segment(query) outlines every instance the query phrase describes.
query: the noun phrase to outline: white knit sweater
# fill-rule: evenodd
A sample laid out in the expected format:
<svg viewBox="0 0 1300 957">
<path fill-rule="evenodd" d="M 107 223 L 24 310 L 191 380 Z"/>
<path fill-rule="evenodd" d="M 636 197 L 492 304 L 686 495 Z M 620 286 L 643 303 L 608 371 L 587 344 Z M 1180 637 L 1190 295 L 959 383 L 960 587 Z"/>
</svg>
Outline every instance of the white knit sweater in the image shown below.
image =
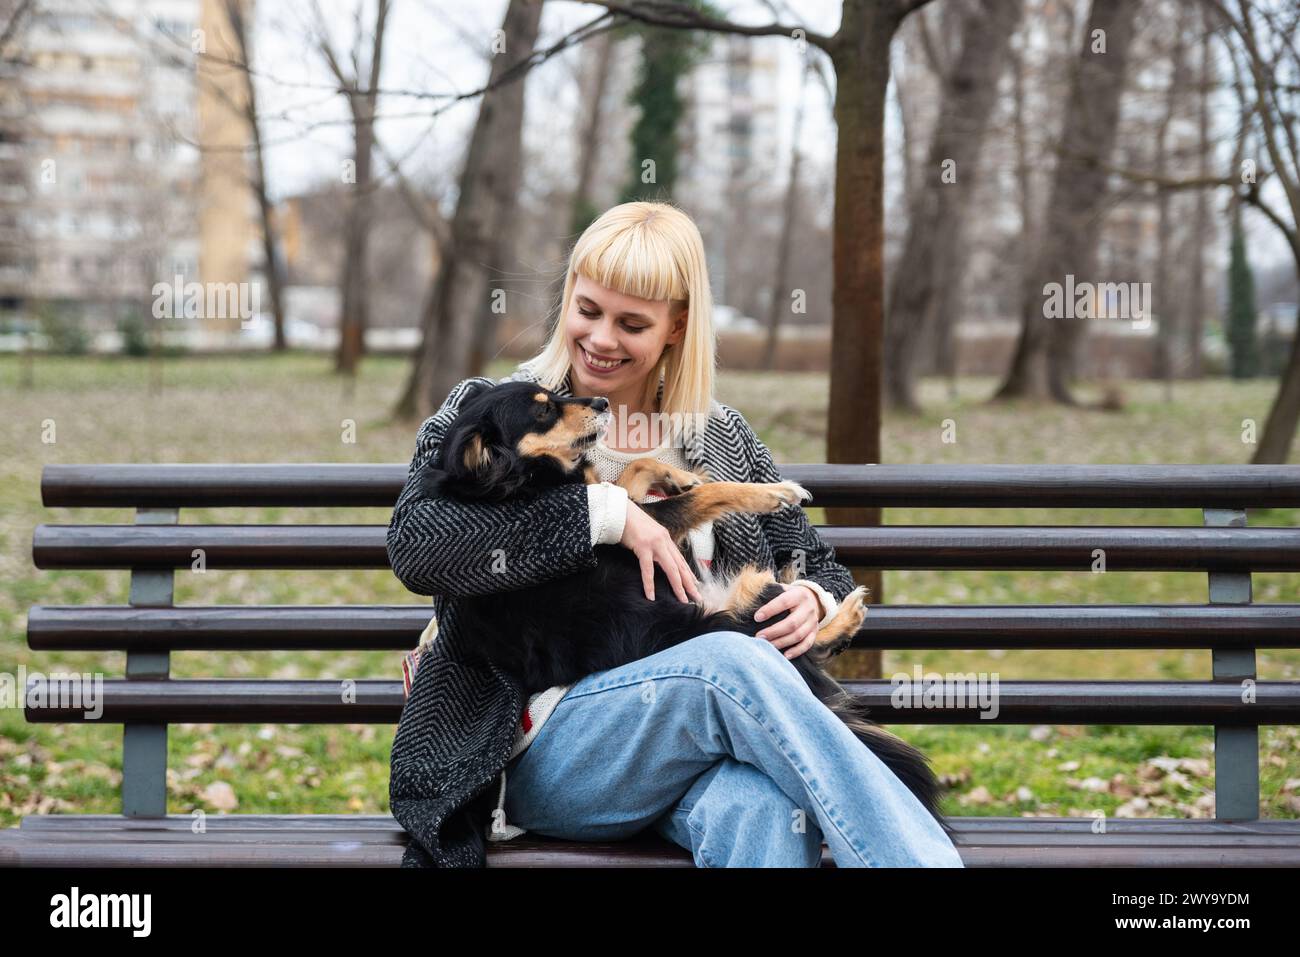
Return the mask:
<svg viewBox="0 0 1300 957">
<path fill-rule="evenodd" d="M 617 544 L 621 541 L 626 518 L 628 495 L 626 490 L 615 484 L 628 464 L 637 459 L 650 457 L 683 469 L 690 469 L 681 449 L 667 444 L 649 452 L 622 452 L 609 448 L 601 438 L 587 454 L 602 482 L 588 486 L 592 544 Z M 526 749 L 538 735 L 542 726 L 572 685 L 559 685 L 531 695 L 521 718 L 510 757 L 511 761 Z M 494 841 L 509 840 L 526 832 L 521 828 L 507 823 L 504 810 L 506 775 L 504 769 L 501 774 L 498 801 L 488 839 Z M 708 522 L 692 530 L 687 536 L 693 553 L 700 566 L 711 566 L 714 552 L 713 522 Z M 805 585 L 817 595 L 823 611 L 822 625 L 837 612 L 838 602 L 824 587 L 810 580 L 798 579 L 794 583 Z M 663 495 L 652 491 L 643 497 L 638 504 L 661 499 Z M 704 570 L 697 566 L 697 576 Z"/>
</svg>

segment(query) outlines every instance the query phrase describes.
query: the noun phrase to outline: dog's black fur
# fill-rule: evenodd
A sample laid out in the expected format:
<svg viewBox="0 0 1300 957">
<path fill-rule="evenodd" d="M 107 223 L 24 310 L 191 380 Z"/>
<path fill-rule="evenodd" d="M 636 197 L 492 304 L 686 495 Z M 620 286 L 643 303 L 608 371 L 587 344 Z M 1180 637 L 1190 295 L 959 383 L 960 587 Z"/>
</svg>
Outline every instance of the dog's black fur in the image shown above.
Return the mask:
<svg viewBox="0 0 1300 957">
<path fill-rule="evenodd" d="M 598 567 L 513 591 L 460 599 L 462 624 L 475 635 L 474 650 L 520 680 L 526 695 L 635 661 L 705 633 L 732 630 L 751 635 L 789 614 L 784 611 L 761 623 L 754 622 L 752 612 L 782 592 L 781 584 L 768 583 L 748 606 L 710 613 L 696 603 L 681 603 L 660 566 L 654 566 L 654 602 L 645 597 L 639 559 L 624 546 L 597 545 Z M 419 478 L 427 497 L 447 496 L 468 502 L 496 502 L 536 495 L 542 489 L 587 481 L 585 452 L 600 434 L 608 404 L 604 398 L 564 397 L 530 382 L 471 387 L 441 445 L 440 469 L 429 464 Z M 820 667 L 829 656 L 822 648 L 819 654 L 807 652 L 790 660 L 811 689 L 905 784 L 948 833 L 952 832 L 938 808 L 940 787 L 922 752 L 867 719 L 868 709 Z M 572 465 L 547 454 L 522 454 L 519 447 L 533 438 L 574 436 Z M 667 526 L 667 510 L 680 509 L 692 490 L 640 507 Z M 572 425 L 591 425 L 579 436 Z"/>
</svg>

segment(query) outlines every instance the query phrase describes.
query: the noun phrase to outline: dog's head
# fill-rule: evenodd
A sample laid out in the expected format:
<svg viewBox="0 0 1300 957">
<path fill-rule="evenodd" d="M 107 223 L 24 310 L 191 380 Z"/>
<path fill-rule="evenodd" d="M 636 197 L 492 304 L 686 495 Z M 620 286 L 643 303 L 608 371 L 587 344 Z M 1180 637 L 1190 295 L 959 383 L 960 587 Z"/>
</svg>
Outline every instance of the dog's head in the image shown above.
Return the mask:
<svg viewBox="0 0 1300 957">
<path fill-rule="evenodd" d="M 420 480 L 426 496 L 450 495 L 467 500 L 502 501 L 531 490 L 582 480 L 586 454 L 609 424 L 610 415 L 606 398 L 563 397 L 532 382 L 509 382 L 492 386 L 474 385 L 464 399 L 442 442 L 439 467 L 427 466 Z"/>
</svg>

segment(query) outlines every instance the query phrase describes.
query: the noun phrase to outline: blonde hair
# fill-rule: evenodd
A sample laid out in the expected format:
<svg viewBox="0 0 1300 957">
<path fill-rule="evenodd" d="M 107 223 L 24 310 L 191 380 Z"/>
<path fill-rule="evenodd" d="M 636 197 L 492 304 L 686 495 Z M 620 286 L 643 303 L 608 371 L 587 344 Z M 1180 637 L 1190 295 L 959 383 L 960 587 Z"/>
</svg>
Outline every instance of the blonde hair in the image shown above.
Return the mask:
<svg viewBox="0 0 1300 957">
<path fill-rule="evenodd" d="M 689 434 L 692 422 L 704 423 L 716 409 L 713 394 L 716 360 L 716 336 L 713 325 L 711 293 L 701 236 L 690 216 L 670 203 L 638 201 L 611 207 L 586 229 L 572 248 L 559 307 L 548 342 L 539 354 L 519 365 L 548 389 L 557 389 L 571 372 L 570 354 L 565 339 L 564 320 L 569 311 L 577 275 L 622 294 L 649 300 L 670 302 L 670 318 L 689 311 L 683 340 L 665 347 L 656 368 L 648 377 L 644 401 L 647 406 L 653 403 L 662 379 L 663 391 L 659 411 L 681 421 Z"/>
</svg>

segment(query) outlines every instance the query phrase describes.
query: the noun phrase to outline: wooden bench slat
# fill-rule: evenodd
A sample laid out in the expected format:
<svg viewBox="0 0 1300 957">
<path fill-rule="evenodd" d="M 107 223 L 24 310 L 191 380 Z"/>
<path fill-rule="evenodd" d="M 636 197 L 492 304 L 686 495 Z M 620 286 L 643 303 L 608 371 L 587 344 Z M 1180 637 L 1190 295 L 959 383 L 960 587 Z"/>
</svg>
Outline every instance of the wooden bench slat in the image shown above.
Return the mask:
<svg viewBox="0 0 1300 957">
<path fill-rule="evenodd" d="M 1206 818 L 1133 818 L 1111 817 L 1106 820 L 1107 835 L 1129 837 L 1170 835 L 1189 839 L 1254 837 L 1300 840 L 1300 819 L 1264 819 L 1248 821 L 1228 821 Z M 327 831 L 362 830 L 382 832 L 401 837 L 406 833 L 391 815 L 342 814 L 274 814 L 207 814 L 208 834 L 253 831 Z M 189 833 L 194 819 L 190 815 L 173 814 L 163 818 L 129 818 L 118 815 L 94 814 L 27 815 L 19 826 L 24 832 L 73 831 L 175 831 Z M 1063 836 L 1094 836 L 1090 817 L 1010 817 L 965 815 L 948 818 L 958 834 L 977 835 L 993 834 Z"/>
<path fill-rule="evenodd" d="M 982 719 L 977 701 L 965 707 L 892 707 L 894 687 L 890 680 L 843 680 L 844 688 L 863 698 L 872 719 L 882 724 L 991 724 L 1194 725 L 1245 726 L 1300 723 L 1300 681 L 1256 681 L 1253 685 L 1254 702 L 1244 704 L 1239 681 L 998 681 L 998 715 Z M 26 720 L 35 723 L 97 721 L 103 723 L 147 722 L 184 723 L 397 723 L 404 702 L 400 680 L 359 679 L 352 686 L 352 702 L 343 701 L 343 680 L 213 679 L 103 679 L 100 717 L 86 718 L 84 694 L 75 682 L 37 673 L 29 677 L 24 699 Z"/>
<path fill-rule="evenodd" d="M 130 843 L 165 844 L 215 842 L 243 844 L 251 843 L 300 844 L 331 842 L 404 845 L 409 837 L 398 825 L 389 829 L 369 828 L 214 828 L 209 825 L 214 815 L 209 815 L 207 833 L 193 834 L 189 827 L 144 829 L 104 828 L 20 829 L 27 835 L 49 843 L 76 844 L 126 844 Z M 1247 847 L 1300 848 L 1300 833 L 1279 831 L 1269 834 L 1219 832 L 1196 832 L 1189 828 L 1120 831 L 1111 827 L 1108 820 L 1106 834 L 1094 834 L 1089 829 L 1051 830 L 1041 828 L 1034 830 L 957 829 L 964 843 L 971 845 L 1085 847 L 1104 845 L 1163 847 Z"/>
<path fill-rule="evenodd" d="M 872 606 L 855 646 L 879 648 L 1034 648 L 1300 648 L 1300 604 L 1246 605 L 1200 604 L 1170 605 L 1070 605 L 894 605 Z M 410 650 L 433 614 L 430 605 L 230 606 L 133 607 L 129 606 L 35 606 L 28 611 L 27 644 L 34 650 Z"/>
<path fill-rule="evenodd" d="M 209 816 L 209 833 L 189 835 L 189 817 L 166 818 L 167 829 L 112 832 L 100 826 L 67 829 L 13 829 L 0 833 L 0 865 L 126 866 L 149 863 L 194 866 L 397 866 L 407 836 L 391 818 L 386 819 L 388 843 L 371 839 L 386 831 L 348 828 L 340 815 L 327 828 L 275 827 L 275 816 L 258 816 L 263 827 L 223 831 L 216 826 L 225 816 Z M 1295 866 L 1300 863 L 1300 821 L 1279 821 L 1269 837 L 1250 832 L 1256 824 L 1235 827 L 1227 822 L 1163 819 L 1114 819 L 1105 834 L 1092 833 L 1089 821 L 1069 818 L 989 819 L 958 818 L 953 820 L 955 842 L 966 866 Z M 648 832 L 623 842 L 569 842 L 529 835 L 488 847 L 488 866 L 693 866 L 688 852 Z M 823 845 L 823 866 L 834 865 L 827 848 Z M 1218 825 L 1207 834 L 1205 824 Z"/>
<path fill-rule="evenodd" d="M 1104 551 L 1107 571 L 1300 571 L 1300 527 L 1115 526 L 905 526 L 861 527 L 815 526 L 843 564 L 888 569 L 1069 570 L 1091 572 L 1097 549 Z M 33 559 L 38 568 L 191 568 L 195 549 L 202 549 L 207 569 L 387 569 L 386 526 L 346 525 L 71 525 L 40 524 L 33 534 Z"/>
<path fill-rule="evenodd" d="M 206 823 L 209 833 L 232 831 L 263 830 L 308 831 L 371 830 L 401 835 L 404 831 L 392 815 L 342 814 L 267 814 L 236 813 L 232 814 L 207 814 Z M 152 831 L 171 830 L 189 832 L 194 820 L 190 815 L 172 814 L 165 817 L 126 817 L 115 814 L 47 814 L 26 816 L 19 824 L 23 831 L 91 831 L 95 830 Z"/>
<path fill-rule="evenodd" d="M 1053 570 L 1091 572 L 1099 550 L 1104 553 L 1106 571 L 1300 571 L 1300 527 L 1117 526 L 890 526 L 876 527 L 816 526 L 822 539 L 834 548 L 842 564 L 885 569 Z"/>
<path fill-rule="evenodd" d="M 101 606 L 32 606 L 27 614 L 27 641 L 32 650 L 377 650 L 411 650 L 433 615 L 432 605 L 226 605 L 163 607 Z M 1298 626 L 1300 623 L 1300 605 L 1296 605 Z"/>
<path fill-rule="evenodd" d="M 792 463 L 779 466 L 782 476 L 806 486 L 814 495 L 813 505 L 834 507 L 905 506 L 976 507 L 1292 507 L 1300 504 L 1300 467 L 1289 465 L 945 465 Z M 91 507 L 374 506 L 391 508 L 405 483 L 408 465 L 380 463 L 356 464 L 322 463 L 248 464 L 182 463 L 178 464 L 51 464 L 43 466 L 41 484 L 42 503 L 48 507 Z"/>
<path fill-rule="evenodd" d="M 194 833 L 187 829 L 20 829 L 27 837 L 46 843 L 73 845 L 80 844 L 183 844 L 210 841 L 226 844 L 296 844 L 351 843 L 383 845 L 405 844 L 407 835 L 399 829 L 393 831 L 370 828 L 344 829 L 340 828 L 324 829 L 264 828 L 258 829 L 209 829 L 204 833 Z"/>
</svg>

